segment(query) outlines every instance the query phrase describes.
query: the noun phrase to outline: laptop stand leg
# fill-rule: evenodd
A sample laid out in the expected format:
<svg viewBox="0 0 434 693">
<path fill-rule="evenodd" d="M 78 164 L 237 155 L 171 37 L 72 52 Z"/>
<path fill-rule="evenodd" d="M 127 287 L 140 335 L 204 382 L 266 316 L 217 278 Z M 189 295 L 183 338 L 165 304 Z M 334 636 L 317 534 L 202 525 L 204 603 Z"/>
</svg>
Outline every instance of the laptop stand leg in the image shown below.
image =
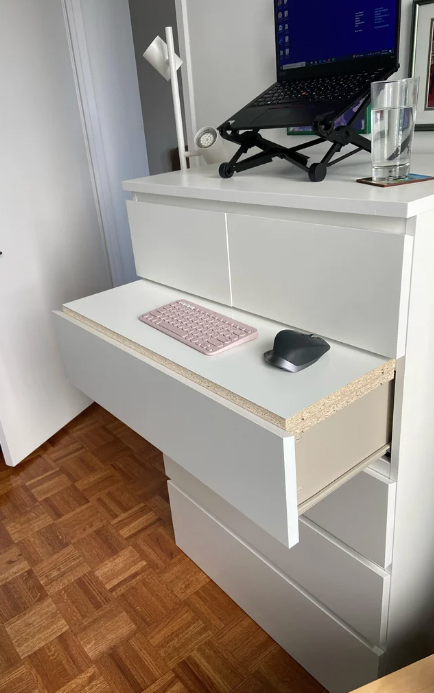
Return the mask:
<svg viewBox="0 0 434 693">
<path fill-rule="evenodd" d="M 222 138 L 239 146 L 238 150 L 230 161 L 221 164 L 219 173 L 222 178 L 231 178 L 235 173 L 245 171 L 272 162 L 274 158 L 281 158 L 296 166 L 307 173 L 309 178 L 313 182 L 320 182 L 326 178 L 328 168 L 349 157 L 361 151 L 371 152 L 371 142 L 357 132 L 352 125 L 369 104 L 370 97 L 367 97 L 353 114 L 348 125 L 335 128 L 333 124 L 313 123 L 313 131 L 318 137 L 312 141 L 289 148 L 274 143 L 261 136 L 258 128 L 243 132 L 231 129 L 230 120 L 220 127 L 219 131 Z M 331 146 L 321 161 L 308 166 L 309 157 L 299 152 L 324 142 L 330 142 Z M 353 145 L 355 149 L 335 159 L 332 158 L 348 145 Z M 241 157 L 253 148 L 259 148 L 260 152 L 240 161 Z"/>
</svg>

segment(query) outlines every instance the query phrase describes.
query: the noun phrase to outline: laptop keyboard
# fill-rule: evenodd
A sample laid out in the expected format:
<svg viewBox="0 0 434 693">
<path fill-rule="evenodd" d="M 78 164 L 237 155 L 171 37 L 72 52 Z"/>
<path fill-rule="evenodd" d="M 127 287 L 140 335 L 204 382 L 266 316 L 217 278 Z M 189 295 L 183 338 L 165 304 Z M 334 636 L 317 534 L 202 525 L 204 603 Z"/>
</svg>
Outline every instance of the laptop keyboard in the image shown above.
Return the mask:
<svg viewBox="0 0 434 693">
<path fill-rule="evenodd" d="M 270 106 L 302 101 L 310 102 L 344 100 L 351 99 L 364 90 L 369 91 L 372 76 L 368 71 L 356 74 L 346 75 L 337 75 L 284 82 L 278 82 L 254 102 L 251 106 Z"/>
</svg>

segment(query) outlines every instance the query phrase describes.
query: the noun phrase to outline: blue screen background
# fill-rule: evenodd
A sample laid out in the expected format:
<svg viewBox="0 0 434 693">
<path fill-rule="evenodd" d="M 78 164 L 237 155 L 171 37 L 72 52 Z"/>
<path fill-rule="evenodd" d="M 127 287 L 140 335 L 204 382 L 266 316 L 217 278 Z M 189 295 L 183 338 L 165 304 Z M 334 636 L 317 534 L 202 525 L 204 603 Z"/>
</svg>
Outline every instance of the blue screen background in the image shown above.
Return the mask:
<svg viewBox="0 0 434 693">
<path fill-rule="evenodd" d="M 396 0 L 344 0 L 327 3 L 322 0 L 278 0 L 277 12 L 278 40 L 278 61 L 281 69 L 288 69 L 292 67 L 339 61 L 368 56 L 395 52 L 396 14 Z"/>
</svg>

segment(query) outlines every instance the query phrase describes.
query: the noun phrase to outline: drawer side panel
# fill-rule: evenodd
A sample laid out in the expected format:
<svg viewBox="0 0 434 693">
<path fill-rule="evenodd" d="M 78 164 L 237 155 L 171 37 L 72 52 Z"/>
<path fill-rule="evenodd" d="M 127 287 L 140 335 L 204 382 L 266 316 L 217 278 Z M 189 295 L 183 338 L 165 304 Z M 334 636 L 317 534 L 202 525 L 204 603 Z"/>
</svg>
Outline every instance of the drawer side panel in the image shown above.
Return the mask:
<svg viewBox="0 0 434 693">
<path fill-rule="evenodd" d="M 356 476 L 308 511 L 305 516 L 346 544 L 373 562 L 384 568 L 388 568 L 392 561 L 394 510 L 396 491 L 396 483 L 370 470 L 367 470 Z"/>
</svg>

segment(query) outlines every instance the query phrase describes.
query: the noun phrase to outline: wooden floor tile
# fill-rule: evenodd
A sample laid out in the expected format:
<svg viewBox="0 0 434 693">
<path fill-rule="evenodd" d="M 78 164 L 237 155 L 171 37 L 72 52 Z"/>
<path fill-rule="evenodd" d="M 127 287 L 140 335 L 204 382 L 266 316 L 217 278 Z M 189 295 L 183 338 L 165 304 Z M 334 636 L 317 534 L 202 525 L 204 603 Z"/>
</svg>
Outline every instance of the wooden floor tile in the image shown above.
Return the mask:
<svg viewBox="0 0 434 693">
<path fill-rule="evenodd" d="M 0 680 L 4 673 L 21 663 L 21 659 L 12 643 L 12 642 L 3 624 L 0 628 Z"/>
<path fill-rule="evenodd" d="M 209 577 L 186 556 L 183 554 L 171 561 L 169 565 L 159 570 L 158 573 L 159 578 L 181 599 L 185 599 L 191 595 L 197 590 L 209 582 Z"/>
<path fill-rule="evenodd" d="M 89 499 L 99 496 L 119 485 L 122 481 L 121 475 L 109 465 L 102 470 L 96 472 L 82 479 L 76 483 L 77 488 Z"/>
<path fill-rule="evenodd" d="M 62 431 L 51 438 L 48 442 L 50 447 L 46 455 L 56 464 L 62 467 L 68 460 L 86 452 L 86 449 L 79 440 Z"/>
<path fill-rule="evenodd" d="M 153 626 L 157 624 L 162 620 L 170 613 L 176 610 L 180 605 L 180 600 L 153 574 L 151 573 L 146 575 L 143 579 L 125 592 L 120 598 L 120 602 L 125 611 L 129 614 L 138 627 L 146 632 Z"/>
<path fill-rule="evenodd" d="M 51 599 L 47 599 L 13 619 L 6 624 L 6 629 L 11 639 L 14 646 L 22 658 L 27 656 L 60 635 L 69 628 L 60 613 L 55 606 Z"/>
<path fill-rule="evenodd" d="M 74 544 L 92 569 L 96 569 L 103 563 L 114 557 L 129 546 L 122 536 L 109 525 L 106 525 L 99 528 L 95 531 L 78 540 Z"/>
<path fill-rule="evenodd" d="M 0 554 L 0 586 L 15 577 L 29 570 L 30 566 L 21 553 L 18 547 L 16 546 L 8 549 Z"/>
<path fill-rule="evenodd" d="M 18 486 L 14 486 L 10 491 L 3 493 L 0 497 L 0 520 L 15 519 L 18 514 L 27 512 L 37 507 L 37 501 L 29 489 L 24 485 L 20 485 Z"/>
<path fill-rule="evenodd" d="M 244 681 L 238 686 L 234 689 L 233 693 L 267 693 L 266 689 L 264 689 L 262 685 L 257 680 L 251 677 Z"/>
<path fill-rule="evenodd" d="M 131 587 L 142 578 L 145 572 L 149 570 L 146 561 L 137 553 L 133 547 L 129 547 L 105 562 L 95 571 L 95 575 L 104 585 L 109 592 L 117 596 L 121 594 Z"/>
<path fill-rule="evenodd" d="M 76 417 L 72 421 L 67 424 L 63 430 L 72 435 L 73 436 L 75 431 L 83 430 L 89 427 L 91 427 L 99 423 L 103 424 L 104 423 L 101 419 L 104 415 L 98 413 L 103 411 L 95 402 L 85 409 Z"/>
<path fill-rule="evenodd" d="M 89 407 L 90 413 L 94 420 L 99 421 L 102 425 L 106 426 L 115 422 L 118 422 L 118 419 L 112 414 L 108 411 L 98 405 L 95 403 Z"/>
<path fill-rule="evenodd" d="M 243 614 L 241 608 L 213 582 L 209 581 L 203 586 L 188 597 L 186 602 L 190 608 L 213 633 L 218 633 L 225 627 L 232 623 Z"/>
<path fill-rule="evenodd" d="M 2 471 L 0 474 L 0 496 L 12 492 L 16 488 L 24 483 L 18 476 L 14 476 L 10 475 L 7 471 Z"/>
<path fill-rule="evenodd" d="M 274 651 L 279 648 L 274 641 L 251 619 L 246 614 L 242 613 L 238 619 L 223 629 L 217 637 L 220 642 L 250 671 L 255 670 L 263 658 Z"/>
<path fill-rule="evenodd" d="M 207 693 L 211 690 L 215 693 L 229 693 L 248 677 L 248 673 L 242 671 L 237 660 L 216 641 L 211 638 L 198 647 L 174 667 L 174 672 L 187 689 L 193 693 Z"/>
<path fill-rule="evenodd" d="M 170 525 L 172 522 L 172 516 L 170 506 L 166 499 L 163 498 L 161 494 L 157 494 L 157 495 L 153 497 L 148 499 L 147 504 L 163 521 L 165 523 Z"/>
<path fill-rule="evenodd" d="M 116 437 L 113 441 L 94 449 L 92 453 L 99 462 L 103 464 L 110 464 L 123 455 L 127 454 L 132 450 L 123 441 Z"/>
<path fill-rule="evenodd" d="M 187 689 L 184 686 L 174 675 L 173 673 L 169 673 L 146 689 L 143 693 L 188 693 Z"/>
<path fill-rule="evenodd" d="M 45 693 L 55 693 L 66 686 L 91 667 L 92 663 L 71 631 L 67 631 L 28 656 L 28 661 L 30 669 L 41 691 Z"/>
<path fill-rule="evenodd" d="M 41 583 L 50 595 L 58 591 L 88 572 L 90 568 L 87 564 L 78 550 L 73 546 L 69 546 L 41 563 L 35 566 L 34 570 Z"/>
<path fill-rule="evenodd" d="M 164 475 L 165 475 L 165 470 L 163 454 L 160 451 L 156 450 L 155 454 L 150 455 L 148 458 L 148 462 Z"/>
<path fill-rule="evenodd" d="M 12 579 L 0 586 L 0 623 L 4 624 L 36 604 L 47 598 L 47 593 L 31 569 Z"/>
<path fill-rule="evenodd" d="M 54 520 L 58 520 L 89 504 L 89 500 L 76 487 L 74 484 L 48 497 L 41 504 L 43 505 Z"/>
<path fill-rule="evenodd" d="M 106 519 L 98 512 L 94 506 L 89 503 L 79 508 L 58 521 L 61 530 L 67 540 L 73 542 L 85 536 L 90 533 L 95 531 L 106 524 Z"/>
<path fill-rule="evenodd" d="M 166 485 L 166 479 L 164 475 L 151 465 L 136 457 L 134 452 L 116 459 L 112 464 L 115 469 L 121 473 L 126 483 L 132 483 L 142 499 L 144 495 L 148 498 L 157 494 L 159 489 Z"/>
<path fill-rule="evenodd" d="M 267 693 L 324 693 L 324 688 L 312 677 L 293 659 L 285 652 L 280 648 L 276 648 L 267 656 L 261 657 L 255 669 L 254 678 L 259 681 Z"/>
<path fill-rule="evenodd" d="M 95 449 L 99 448 L 102 446 L 115 440 L 115 436 L 103 425 L 95 422 L 92 426 L 81 428 L 74 432 L 74 437 L 78 440 L 91 452 Z"/>
<path fill-rule="evenodd" d="M 37 685 L 33 677 L 25 664 L 21 664 L 11 669 L 10 669 L 2 675 L 0 675 L 0 693 L 42 693 L 38 690 Z"/>
<path fill-rule="evenodd" d="M 142 535 L 147 535 L 155 529 L 163 525 L 163 521 L 149 506 L 142 503 L 118 518 L 112 521 L 113 526 L 127 541 L 134 541 Z"/>
<path fill-rule="evenodd" d="M 93 473 L 103 470 L 105 466 L 95 455 L 87 451 L 83 451 L 82 453 L 72 457 L 61 463 L 61 469 L 73 482 L 77 482 Z"/>
<path fill-rule="evenodd" d="M 27 486 L 38 501 L 40 501 L 51 496 L 57 492 L 71 485 L 71 480 L 64 474 L 59 469 L 41 478 L 28 483 Z"/>
<path fill-rule="evenodd" d="M 14 543 L 11 536 L 10 535 L 7 531 L 2 522 L 0 520 L 0 553 L 4 551 L 8 548 L 14 545 Z"/>
<path fill-rule="evenodd" d="M 4 525 L 14 541 L 17 542 L 23 539 L 34 532 L 47 526 L 53 522 L 53 518 L 48 514 L 45 508 L 40 505 L 36 505 L 34 508 L 25 512 L 4 520 Z"/>
<path fill-rule="evenodd" d="M 92 667 L 59 690 L 57 693 L 116 693 L 110 688 L 96 668 L 97 667 Z"/>
<path fill-rule="evenodd" d="M 144 450 L 151 451 L 157 450 L 147 441 L 127 426 L 119 421 L 115 420 L 106 426 L 115 436 L 121 440 L 133 450 L 138 451 Z"/>
<path fill-rule="evenodd" d="M 182 555 L 182 553 L 175 543 L 166 526 L 160 527 L 148 534 L 140 536 L 133 544 L 135 547 L 153 569 L 157 569 L 167 565 L 175 558 Z"/>
<path fill-rule="evenodd" d="M 171 668 L 189 654 L 203 642 L 212 635 L 204 625 L 188 607 L 184 606 L 164 619 L 156 626 L 149 631 L 147 636 L 149 640 L 166 662 Z"/>
<path fill-rule="evenodd" d="M 22 483 L 28 483 L 43 478 L 56 470 L 55 464 L 45 455 L 33 457 L 30 461 L 23 463 L 17 467 L 17 472 Z"/>
<path fill-rule="evenodd" d="M 52 596 L 53 601 L 65 620 L 71 628 L 75 628 L 95 614 L 101 609 L 112 602 L 112 598 L 102 583 L 97 579 L 93 573 L 87 573 L 62 589 Z"/>
<path fill-rule="evenodd" d="M 131 639 L 116 647 L 96 661 L 98 668 L 104 678 L 114 691 L 121 693 L 140 693 L 158 680 L 169 671 L 168 667 L 148 641 L 141 633 L 136 633 Z"/>
<path fill-rule="evenodd" d="M 32 567 L 66 548 L 68 545 L 60 529 L 57 524 L 54 523 L 42 529 L 29 535 L 17 544 L 22 554 Z"/>
<path fill-rule="evenodd" d="M 97 659 L 117 645 L 131 638 L 136 631 L 136 627 L 128 616 L 117 603 L 111 603 L 86 620 L 80 625 L 74 629 L 76 636 L 87 653 L 92 660 Z"/>
<path fill-rule="evenodd" d="M 118 486 L 93 499 L 93 503 L 98 510 L 107 517 L 109 521 L 115 520 L 121 516 L 125 515 L 134 509 L 143 505 L 142 501 L 133 493 L 124 486 Z"/>
</svg>

